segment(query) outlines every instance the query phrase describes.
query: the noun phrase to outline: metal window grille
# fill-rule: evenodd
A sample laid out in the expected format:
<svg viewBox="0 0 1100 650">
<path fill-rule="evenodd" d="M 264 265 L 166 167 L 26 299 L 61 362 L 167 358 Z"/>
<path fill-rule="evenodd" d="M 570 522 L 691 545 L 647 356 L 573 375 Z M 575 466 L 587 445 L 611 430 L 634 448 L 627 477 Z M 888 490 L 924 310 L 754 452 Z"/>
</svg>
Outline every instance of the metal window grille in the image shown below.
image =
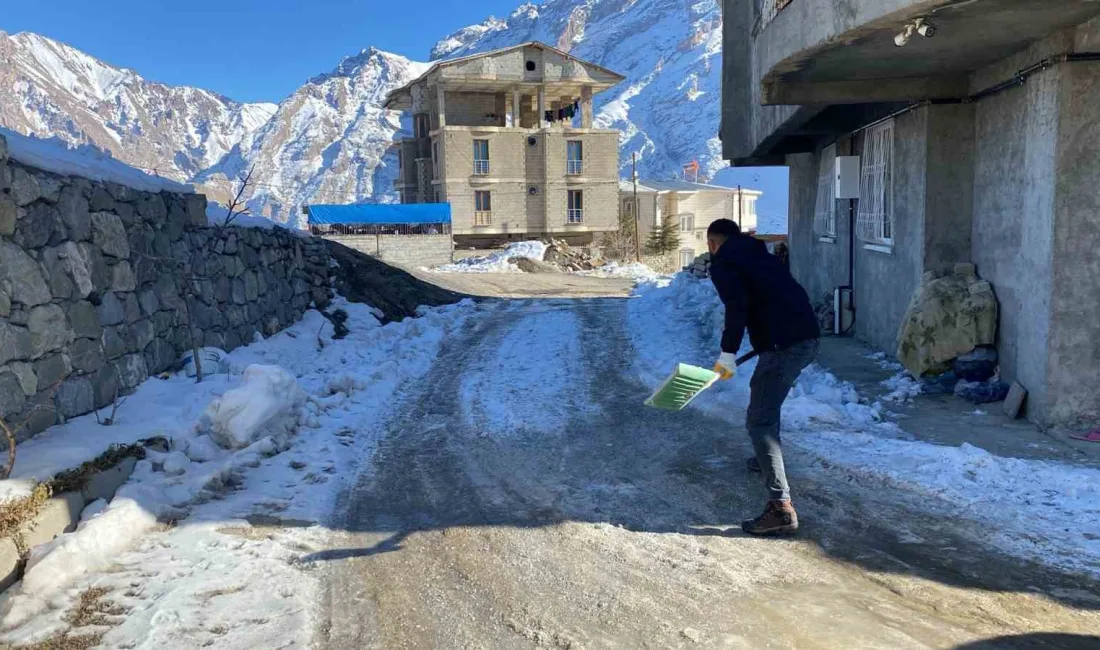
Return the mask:
<svg viewBox="0 0 1100 650">
<path fill-rule="evenodd" d="M 491 195 L 489 191 L 475 191 L 475 203 L 474 226 L 488 226 L 492 225 L 492 216 Z"/>
<path fill-rule="evenodd" d="M 569 141 L 567 144 L 567 174 L 572 175 L 578 175 L 583 173 L 584 166 L 583 161 L 583 141 Z"/>
<path fill-rule="evenodd" d="M 681 232 L 688 233 L 694 231 L 695 227 L 695 214 L 683 214 L 679 216 L 680 230 Z"/>
<path fill-rule="evenodd" d="M 490 172 L 489 140 L 473 140 L 474 152 L 474 175 L 488 175 Z"/>
<path fill-rule="evenodd" d="M 891 120 L 875 126 L 865 132 L 859 207 L 857 219 L 857 235 L 864 242 L 889 246 L 893 244 L 893 197 L 892 193 L 894 122 Z"/>
<path fill-rule="evenodd" d="M 569 224 L 578 224 L 583 223 L 584 219 L 583 208 L 583 191 L 577 190 L 570 190 L 568 197 L 568 211 L 567 218 Z"/>
<path fill-rule="evenodd" d="M 836 163 L 836 144 L 826 147 L 822 153 L 819 170 L 814 219 L 814 230 L 817 235 L 831 237 L 836 237 L 836 205 L 834 171 Z"/>
</svg>

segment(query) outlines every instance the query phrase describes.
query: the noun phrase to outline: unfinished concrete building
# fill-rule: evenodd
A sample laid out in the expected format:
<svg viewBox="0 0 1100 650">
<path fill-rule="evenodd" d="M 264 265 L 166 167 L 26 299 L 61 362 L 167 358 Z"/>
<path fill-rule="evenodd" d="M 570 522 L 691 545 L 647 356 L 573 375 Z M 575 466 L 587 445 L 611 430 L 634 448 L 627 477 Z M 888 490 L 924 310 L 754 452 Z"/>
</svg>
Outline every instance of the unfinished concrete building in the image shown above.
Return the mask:
<svg viewBox="0 0 1100 650">
<path fill-rule="evenodd" d="M 1095 253 L 1100 247 L 1100 122 L 1095 117 L 1100 98 L 1100 2 L 1074 0 L 724 0 L 723 138 L 724 155 L 735 165 L 784 165 L 790 168 L 791 268 L 814 298 L 841 286 L 853 286 L 856 308 L 855 335 L 885 350 L 894 350 L 907 305 L 926 272 L 946 272 L 955 262 L 972 261 L 994 288 L 1001 310 L 997 341 L 1003 378 L 1019 381 L 1030 391 L 1028 417 L 1041 424 L 1070 426 L 1100 422 L 1100 260 Z M 837 174 L 854 178 L 855 193 L 837 196 Z"/>
<path fill-rule="evenodd" d="M 576 245 L 590 243 L 596 234 L 617 229 L 619 160 L 619 131 L 594 128 L 593 96 L 625 80 L 621 75 L 536 42 L 492 52 L 438 62 L 427 73 L 388 96 L 385 107 L 412 113 L 413 137 L 399 141 L 400 174 L 397 186 L 403 203 L 450 202 L 456 246 L 476 246 L 532 237 L 558 237 Z"/>
</svg>

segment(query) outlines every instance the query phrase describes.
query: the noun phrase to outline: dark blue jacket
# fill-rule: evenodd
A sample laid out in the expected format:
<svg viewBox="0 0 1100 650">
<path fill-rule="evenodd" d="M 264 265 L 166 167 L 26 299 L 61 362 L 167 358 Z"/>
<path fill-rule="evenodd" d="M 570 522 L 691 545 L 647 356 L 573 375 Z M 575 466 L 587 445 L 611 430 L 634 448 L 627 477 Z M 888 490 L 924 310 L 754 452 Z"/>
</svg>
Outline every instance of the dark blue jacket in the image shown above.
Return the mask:
<svg viewBox="0 0 1100 650">
<path fill-rule="evenodd" d="M 712 258 L 711 271 L 712 280 L 726 309 L 725 329 L 722 337 L 721 346 L 723 352 L 735 353 L 739 351 L 746 326 L 754 349 L 758 352 L 781 350 L 803 341 L 820 338 L 820 330 L 815 314 L 807 294 L 777 257 L 769 253 L 764 242 L 746 235 L 735 235 L 727 240 Z"/>
</svg>

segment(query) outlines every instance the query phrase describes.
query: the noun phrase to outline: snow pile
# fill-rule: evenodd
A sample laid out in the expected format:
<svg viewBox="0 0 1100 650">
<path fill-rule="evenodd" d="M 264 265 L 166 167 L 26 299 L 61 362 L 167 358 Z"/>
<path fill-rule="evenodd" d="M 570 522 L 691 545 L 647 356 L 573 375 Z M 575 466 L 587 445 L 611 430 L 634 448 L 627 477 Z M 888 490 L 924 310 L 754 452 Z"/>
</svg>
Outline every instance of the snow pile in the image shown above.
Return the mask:
<svg viewBox="0 0 1100 650">
<path fill-rule="evenodd" d="M 107 647 L 135 647 L 155 638 L 165 647 L 197 647 L 226 642 L 206 626 L 187 622 L 223 621 L 240 647 L 274 647 L 292 638 L 297 646 L 309 645 L 316 592 L 313 580 L 293 565 L 324 532 L 315 527 L 273 536 L 233 537 L 222 530 L 251 528 L 246 519 L 257 515 L 318 523 L 327 520 L 339 494 L 350 487 L 360 463 L 370 457 L 401 384 L 426 375 L 444 340 L 475 308 L 473 302 L 419 311 L 419 317 L 382 326 L 371 307 L 339 300 L 335 306 L 348 312 L 349 336 L 334 341 L 331 323 L 317 311 L 308 312 L 301 322 L 274 336 L 228 354 L 225 363 L 231 374 L 209 375 L 200 384 L 182 375 L 145 381 L 118 410 L 114 427 L 100 427 L 92 415 L 75 418 L 22 445 L 12 481 L 0 483 L 12 495 L 33 477 L 43 479 L 97 457 L 111 444 L 128 444 L 158 435 L 172 440 L 167 453 L 150 450 L 110 504 L 93 504 L 78 530 L 36 550 L 21 587 L 10 593 L 4 610 L 2 643 L 32 644 L 68 627 L 64 618 L 79 593 L 92 585 L 110 590 L 110 599 L 130 612 L 103 640 Z M 231 592 L 216 599 L 201 596 L 211 583 L 232 579 Z M 178 520 L 179 525 L 166 530 L 157 523 Z"/>
<path fill-rule="evenodd" d="M 469 257 L 452 264 L 436 267 L 430 270 L 441 273 L 519 273 L 523 272 L 511 260 L 515 258 L 525 258 L 540 262 L 543 261 L 548 245 L 538 241 L 528 241 L 510 244 L 505 250 L 496 252 L 486 256 Z"/>
<path fill-rule="evenodd" d="M 983 531 L 999 531 L 975 541 L 991 541 L 1008 553 L 1072 570 L 1100 573 L 1100 469 L 1058 463 L 998 457 L 971 445 L 952 447 L 917 441 L 893 423 L 884 420 L 882 404 L 866 404 L 854 387 L 814 364 L 804 371 L 783 407 L 784 440 L 792 456 L 822 472 L 841 474 L 841 479 L 876 491 L 885 486 L 915 495 L 914 505 L 938 514 L 984 522 Z M 640 284 L 629 306 L 629 324 L 636 351 L 636 370 L 647 385 L 655 388 L 677 361 L 708 366 L 717 355 L 724 310 L 711 284 L 680 273 L 668 285 Z M 720 383 L 693 402 L 692 407 L 739 423 L 749 400 L 749 381 L 756 362 L 750 362 L 729 382 Z M 887 382 L 894 400 L 913 399 L 921 385 L 902 373 Z M 1074 522 L 1071 530 L 1066 530 L 1066 522 Z"/>
<path fill-rule="evenodd" d="M 887 356 L 885 352 L 877 352 L 868 354 L 863 357 L 876 362 L 880 369 L 898 372 L 904 369 L 903 365 Z"/>
<path fill-rule="evenodd" d="M 6 139 L 10 157 L 26 165 L 65 176 L 77 176 L 92 180 L 117 183 L 138 190 L 152 192 L 166 191 L 182 193 L 193 193 L 193 188 L 158 176 L 152 176 L 119 161 L 93 145 L 71 146 L 59 138 L 42 139 L 24 136 L 5 128 L 0 128 L 0 136 Z"/>
<path fill-rule="evenodd" d="M 660 281 L 665 277 L 640 262 L 623 264 L 616 261 L 612 261 L 592 271 L 580 271 L 575 273 L 576 275 L 605 278 L 622 278 L 629 279 L 639 282 L 655 283 Z"/>
<path fill-rule="evenodd" d="M 913 378 L 909 373 L 904 371 L 880 383 L 891 392 L 881 397 L 882 401 L 892 403 L 903 404 L 911 401 L 922 392 L 921 383 Z"/>
<path fill-rule="evenodd" d="M 198 428 L 200 432 L 207 433 L 221 447 L 234 450 L 247 448 L 267 434 L 277 441 L 285 441 L 296 429 L 301 408 L 305 398 L 294 377 L 280 367 L 256 365 L 246 369 L 243 376 L 243 384 L 210 404 L 199 423 Z"/>
</svg>

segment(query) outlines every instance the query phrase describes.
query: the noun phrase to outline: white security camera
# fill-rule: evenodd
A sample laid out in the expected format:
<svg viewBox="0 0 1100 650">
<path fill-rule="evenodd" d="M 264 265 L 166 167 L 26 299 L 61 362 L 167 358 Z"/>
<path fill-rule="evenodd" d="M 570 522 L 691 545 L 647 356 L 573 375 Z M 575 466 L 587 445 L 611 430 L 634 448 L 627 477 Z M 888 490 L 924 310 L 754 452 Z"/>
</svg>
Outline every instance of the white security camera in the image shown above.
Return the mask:
<svg viewBox="0 0 1100 650">
<path fill-rule="evenodd" d="M 895 45 L 899 47 L 903 47 L 909 43 L 913 35 L 917 29 L 914 24 L 910 24 L 905 27 L 903 31 L 896 35 L 894 39 Z"/>
<path fill-rule="evenodd" d="M 931 38 L 937 33 L 936 27 L 930 23 L 926 22 L 925 19 L 918 19 L 915 23 L 917 33 L 924 37 Z"/>
</svg>

